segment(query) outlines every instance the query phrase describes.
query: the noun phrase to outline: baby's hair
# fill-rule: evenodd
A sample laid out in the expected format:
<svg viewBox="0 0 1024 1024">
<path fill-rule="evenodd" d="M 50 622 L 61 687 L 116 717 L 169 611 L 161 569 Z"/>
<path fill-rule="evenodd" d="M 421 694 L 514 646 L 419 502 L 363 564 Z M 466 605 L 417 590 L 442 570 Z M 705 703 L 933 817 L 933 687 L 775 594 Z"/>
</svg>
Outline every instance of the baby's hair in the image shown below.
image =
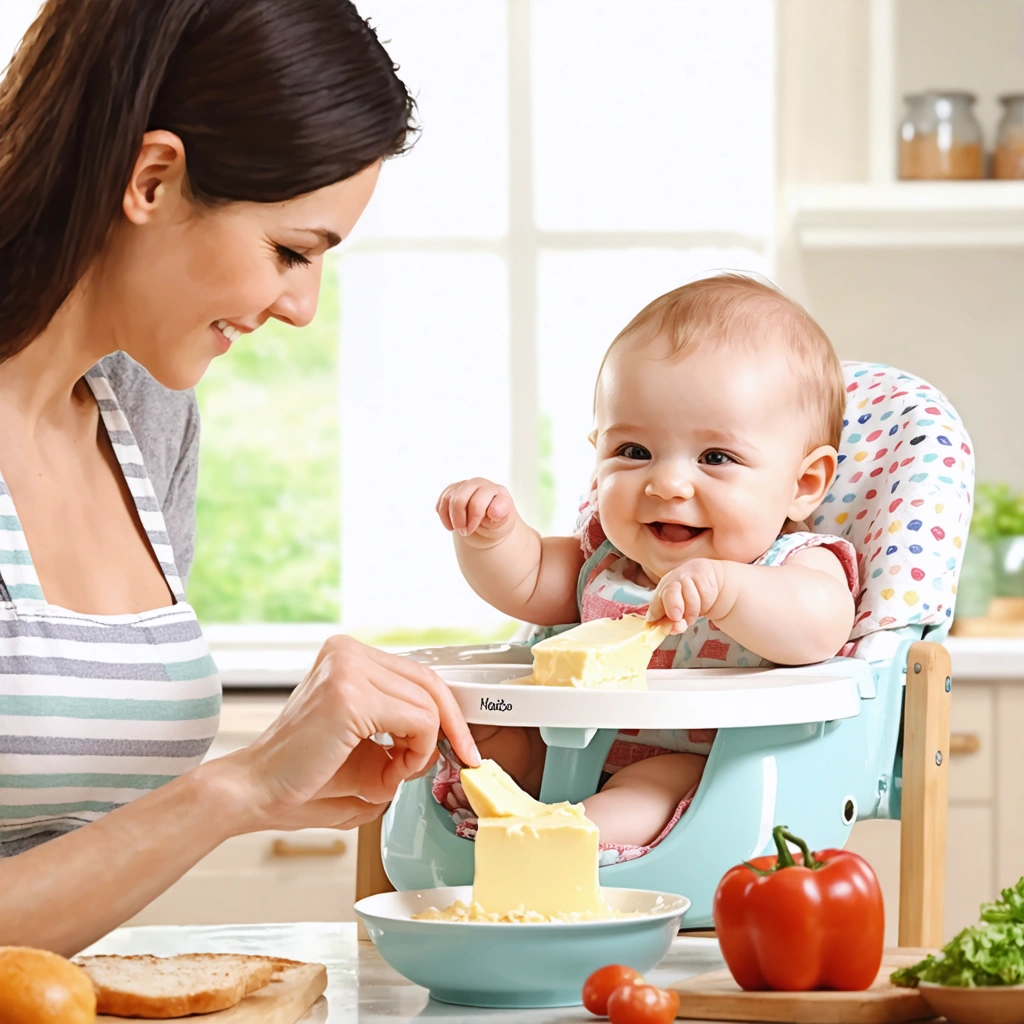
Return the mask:
<svg viewBox="0 0 1024 1024">
<path fill-rule="evenodd" d="M 598 381 L 611 352 L 620 342 L 642 335 L 648 340 L 667 332 L 673 343 L 672 356 L 683 356 L 705 340 L 727 340 L 738 328 L 752 345 L 767 333 L 778 334 L 789 348 L 804 404 L 813 419 L 815 433 L 809 438 L 812 445 L 829 444 L 838 449 L 843 427 L 846 399 L 846 388 L 840 361 L 824 331 L 800 305 L 769 284 L 738 273 L 728 272 L 697 280 L 661 295 L 643 308 L 612 341 L 602 361 Z"/>
</svg>

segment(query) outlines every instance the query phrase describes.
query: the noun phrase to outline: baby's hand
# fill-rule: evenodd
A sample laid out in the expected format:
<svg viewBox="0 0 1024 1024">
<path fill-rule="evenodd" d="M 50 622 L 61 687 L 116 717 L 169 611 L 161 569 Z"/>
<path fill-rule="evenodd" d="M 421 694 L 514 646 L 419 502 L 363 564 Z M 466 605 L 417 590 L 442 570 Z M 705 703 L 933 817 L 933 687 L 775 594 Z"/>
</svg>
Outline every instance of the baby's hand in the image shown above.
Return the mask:
<svg viewBox="0 0 1024 1024">
<path fill-rule="evenodd" d="M 436 509 L 445 528 L 465 538 L 472 537 L 488 546 L 501 539 L 510 532 L 515 522 L 515 506 L 507 489 L 482 478 L 456 482 L 445 489 L 438 500 Z"/>
<path fill-rule="evenodd" d="M 724 574 L 724 564 L 718 559 L 697 558 L 685 563 L 661 578 L 650 603 L 647 619 L 653 623 L 667 618 L 671 624 L 670 634 L 680 633 L 702 616 L 707 615 L 714 606 L 722 590 Z"/>
</svg>

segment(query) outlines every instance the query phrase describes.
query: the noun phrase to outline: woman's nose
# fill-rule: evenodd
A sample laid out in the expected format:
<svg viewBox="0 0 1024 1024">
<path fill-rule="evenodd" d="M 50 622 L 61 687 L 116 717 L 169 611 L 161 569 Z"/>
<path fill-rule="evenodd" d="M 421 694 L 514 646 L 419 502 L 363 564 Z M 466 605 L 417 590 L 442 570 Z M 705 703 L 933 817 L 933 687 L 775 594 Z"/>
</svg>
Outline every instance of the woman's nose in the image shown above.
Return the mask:
<svg viewBox="0 0 1024 1024">
<path fill-rule="evenodd" d="M 665 500 L 688 500 L 694 497 L 695 491 L 694 486 L 684 467 L 677 463 L 655 465 L 645 488 L 645 494 L 649 497 Z"/>
<path fill-rule="evenodd" d="M 307 267 L 291 275 L 287 289 L 283 292 L 269 309 L 270 316 L 297 327 L 307 326 L 313 319 L 317 310 L 321 281 L 322 261 L 314 267 Z"/>
</svg>

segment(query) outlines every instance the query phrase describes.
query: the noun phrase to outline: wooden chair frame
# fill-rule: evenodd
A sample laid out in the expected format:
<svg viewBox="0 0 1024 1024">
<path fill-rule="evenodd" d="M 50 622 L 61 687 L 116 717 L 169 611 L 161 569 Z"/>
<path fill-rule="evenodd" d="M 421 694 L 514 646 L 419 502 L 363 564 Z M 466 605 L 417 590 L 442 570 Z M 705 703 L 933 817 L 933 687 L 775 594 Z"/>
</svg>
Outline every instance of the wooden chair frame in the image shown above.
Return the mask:
<svg viewBox="0 0 1024 1024">
<path fill-rule="evenodd" d="M 900 946 L 939 948 L 943 943 L 943 936 L 951 692 L 951 670 L 949 652 L 939 643 L 920 641 L 909 647 L 904 708 L 899 917 L 898 940 Z M 384 870 L 380 852 L 381 819 L 359 827 L 356 878 L 356 899 L 393 890 Z"/>
</svg>

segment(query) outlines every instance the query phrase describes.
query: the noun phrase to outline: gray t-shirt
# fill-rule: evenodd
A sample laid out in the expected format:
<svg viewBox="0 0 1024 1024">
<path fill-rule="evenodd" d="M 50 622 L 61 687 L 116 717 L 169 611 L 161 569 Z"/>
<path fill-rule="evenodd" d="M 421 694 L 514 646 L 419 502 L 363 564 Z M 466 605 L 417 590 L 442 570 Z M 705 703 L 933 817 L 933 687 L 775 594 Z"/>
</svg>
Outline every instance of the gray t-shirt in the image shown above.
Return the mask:
<svg viewBox="0 0 1024 1024">
<path fill-rule="evenodd" d="M 175 392 L 162 386 L 140 365 L 123 352 L 117 352 L 101 360 L 101 364 L 135 436 L 158 500 L 162 508 L 178 571 L 184 585 L 193 559 L 195 532 L 195 516 L 200 424 L 196 398 L 192 391 Z"/>
</svg>

